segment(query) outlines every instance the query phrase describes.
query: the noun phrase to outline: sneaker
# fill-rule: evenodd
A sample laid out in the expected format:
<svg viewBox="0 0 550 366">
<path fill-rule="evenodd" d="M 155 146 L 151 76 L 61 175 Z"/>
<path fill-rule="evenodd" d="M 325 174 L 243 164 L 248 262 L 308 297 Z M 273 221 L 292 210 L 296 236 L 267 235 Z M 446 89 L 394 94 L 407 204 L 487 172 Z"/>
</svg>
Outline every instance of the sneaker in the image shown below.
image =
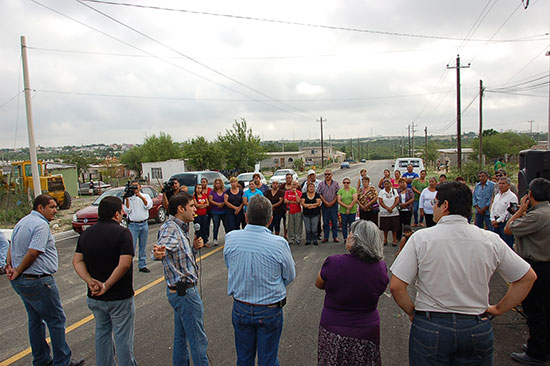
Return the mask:
<svg viewBox="0 0 550 366">
<path fill-rule="evenodd" d="M 313 244 L 314 246 L 318 246 L 318 242 L 316 241 L 314 241 Z"/>
<path fill-rule="evenodd" d="M 308 246 L 312 243 L 309 242 L 305 242 L 305 246 Z"/>
<path fill-rule="evenodd" d="M 213 244 L 214 246 L 218 246 L 218 242 L 217 239 L 214 239 Z"/>
<path fill-rule="evenodd" d="M 145 273 L 149 273 L 151 272 L 150 269 L 149 269 L 146 267 L 141 267 L 143 268 L 139 268 L 139 272 Z"/>
<path fill-rule="evenodd" d="M 323 243 L 327 243 L 328 242 L 328 238 L 323 238 L 321 242 Z"/>
</svg>

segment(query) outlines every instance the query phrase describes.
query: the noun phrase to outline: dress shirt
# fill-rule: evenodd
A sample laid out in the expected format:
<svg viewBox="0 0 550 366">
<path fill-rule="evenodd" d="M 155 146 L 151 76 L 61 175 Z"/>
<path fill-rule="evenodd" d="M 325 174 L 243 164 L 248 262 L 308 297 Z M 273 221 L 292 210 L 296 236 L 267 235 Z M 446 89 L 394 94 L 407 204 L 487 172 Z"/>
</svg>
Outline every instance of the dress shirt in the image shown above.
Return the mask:
<svg viewBox="0 0 550 366">
<path fill-rule="evenodd" d="M 295 264 L 287 241 L 282 237 L 274 235 L 266 227 L 248 224 L 243 230 L 235 230 L 227 234 L 224 249 L 224 258 L 228 271 L 228 295 L 237 300 L 249 303 L 265 305 L 276 303 L 286 297 L 286 288 L 296 277 Z"/>
<path fill-rule="evenodd" d="M 491 181 L 487 181 L 485 185 L 482 186 L 481 182 L 478 182 L 475 186 L 473 194 L 473 205 L 475 208 L 476 204 L 479 208 L 489 207 L 491 203 L 493 197 L 493 193 L 495 184 Z M 485 215 L 489 215 L 488 209 L 485 213 Z"/>
<path fill-rule="evenodd" d="M 148 204 L 144 204 L 142 199 L 136 195 L 131 197 L 127 198 L 129 202 L 129 207 L 126 207 L 125 201 L 123 207 L 130 221 L 141 221 L 148 220 L 149 216 L 149 209 L 151 209 L 153 205 L 153 202 L 151 198 L 148 194 L 141 192 L 141 194 L 146 200 Z"/>
<path fill-rule="evenodd" d="M 307 187 L 309 180 L 306 179 L 302 186 L 302 193 L 306 193 L 307 189 Z M 317 179 L 316 179 L 314 183 L 315 187 L 315 192 L 319 193 L 318 188 L 319 190 L 319 185 L 321 182 L 321 180 Z"/>
<path fill-rule="evenodd" d="M 55 239 L 51 233 L 48 220 L 41 214 L 34 210 L 18 222 L 14 228 L 12 236 L 11 255 L 12 267 L 17 267 L 21 262 L 30 248 L 36 250 L 41 253 L 31 265 L 22 273 L 35 275 L 52 274 L 58 270 L 58 256 L 55 244 Z"/>
<path fill-rule="evenodd" d="M 550 214 L 550 203 L 547 201 L 539 203 L 535 206 L 529 208 L 524 216 L 517 219 L 510 223 L 509 228 L 515 237 L 515 247 L 518 254 L 523 258 L 529 261 L 536 262 L 550 262 L 550 244 L 549 246 L 550 230 L 549 220 Z"/>
<path fill-rule="evenodd" d="M 316 190 L 327 202 L 332 202 L 336 197 L 337 193 L 340 189 L 339 183 L 333 180 L 332 180 L 330 185 L 326 184 L 326 180 L 323 180 L 319 185 Z M 337 203 L 334 204 L 337 205 Z"/>
<path fill-rule="evenodd" d="M 162 262 L 164 270 L 164 275 L 168 286 L 175 286 L 177 282 L 196 283 L 198 279 L 198 268 L 194 254 L 194 250 L 190 242 L 187 224 L 173 216 L 169 216 L 167 220 L 161 227 L 158 233 L 158 245 L 164 245 L 166 248 L 166 255 Z"/>
<path fill-rule="evenodd" d="M 419 208 L 424 210 L 424 214 L 433 214 L 433 207 L 432 200 L 436 198 L 437 192 L 438 191 L 430 191 L 429 188 L 425 188 L 422 192 L 419 199 Z"/>
<path fill-rule="evenodd" d="M 417 231 L 409 239 L 390 269 L 394 275 L 408 284 L 415 284 L 416 291 L 415 310 L 424 311 L 478 315 L 485 312 L 489 305 L 489 282 L 494 272 L 498 272 L 506 282 L 514 282 L 523 277 L 531 267 L 522 259 L 495 233 L 469 224 L 466 218 L 458 215 L 448 215 L 440 218 L 436 226 Z"/>
<path fill-rule="evenodd" d="M 508 220 L 511 215 L 507 210 L 511 202 L 518 203 L 518 199 L 516 195 L 509 189 L 505 193 L 500 192 L 494 196 L 493 202 L 490 209 L 490 217 L 491 221 L 495 221 L 499 223 L 504 223 Z"/>
</svg>

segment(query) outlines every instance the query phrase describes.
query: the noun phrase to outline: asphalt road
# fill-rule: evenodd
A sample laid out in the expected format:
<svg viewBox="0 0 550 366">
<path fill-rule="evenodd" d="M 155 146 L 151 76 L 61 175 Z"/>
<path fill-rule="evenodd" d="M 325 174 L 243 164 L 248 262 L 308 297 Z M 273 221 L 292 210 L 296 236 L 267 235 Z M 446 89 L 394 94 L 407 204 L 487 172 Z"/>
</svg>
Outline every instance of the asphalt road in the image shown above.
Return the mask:
<svg viewBox="0 0 550 366">
<path fill-rule="evenodd" d="M 326 256 L 346 252 L 342 240 L 338 244 L 330 242 L 316 247 L 291 246 L 297 270 L 296 280 L 288 287 L 288 301 L 284 309 L 284 328 L 280 344 L 279 357 L 281 365 L 316 365 L 317 337 L 319 319 L 323 304 L 324 292 L 314 287 L 315 278 Z M 139 365 L 170 365 L 173 329 L 173 312 L 166 298 L 161 263 L 149 262 L 150 274 L 137 273 L 137 262 L 134 266 L 134 280 L 136 311 L 135 355 Z M 223 260 L 223 239 L 220 246 L 202 250 L 200 263 L 201 273 L 201 291 L 205 309 L 205 326 L 209 341 L 208 353 L 212 365 L 235 365 L 236 358 L 231 321 L 232 300 L 226 293 L 227 273 Z M 59 270 L 56 277 L 67 319 L 67 339 L 75 358 L 85 357 L 87 365 L 95 365 L 94 336 L 94 322 L 85 300 L 86 286 L 73 270 L 71 262 L 76 244 L 76 236 L 68 239 L 57 241 L 59 257 Z M 2 297 L 0 304 L 0 366 L 15 365 L 31 365 L 31 359 L 27 331 L 26 313 L 20 299 L 11 288 L 6 276 L 0 276 L 0 293 Z M 410 324 L 408 318 L 394 302 L 388 289 L 380 298 L 379 307 L 381 318 L 381 349 L 383 363 L 387 365 L 407 365 L 408 336 Z M 514 365 L 507 354 L 518 349 L 526 339 L 527 331 L 524 320 L 516 311 L 492 321 L 495 331 L 495 365 Z M 345 176 L 351 177 L 354 187 L 361 168 L 366 166 L 374 183 L 382 176 L 383 169 L 390 167 L 391 161 L 370 161 L 365 164 L 354 164 L 351 169 L 334 171 L 334 178 L 340 183 Z M 506 290 L 504 282 L 497 274 L 491 284 L 491 300 L 499 299 Z M 159 224 L 150 225 L 148 250 L 153 248 Z M 385 248 L 385 260 L 389 268 L 394 259 L 396 248 L 389 246 Z"/>
</svg>

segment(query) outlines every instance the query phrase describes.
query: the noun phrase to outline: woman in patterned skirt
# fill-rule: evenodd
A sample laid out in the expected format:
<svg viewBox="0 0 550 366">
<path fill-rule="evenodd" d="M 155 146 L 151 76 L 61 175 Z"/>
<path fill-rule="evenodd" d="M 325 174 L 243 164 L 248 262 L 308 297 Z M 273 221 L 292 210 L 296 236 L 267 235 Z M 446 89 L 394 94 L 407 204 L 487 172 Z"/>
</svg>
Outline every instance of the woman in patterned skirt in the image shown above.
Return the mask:
<svg viewBox="0 0 550 366">
<path fill-rule="evenodd" d="M 360 365 L 372 366 L 381 365 L 380 348 L 380 319 L 377 307 L 379 298 L 385 290 L 389 281 L 386 265 L 383 259 L 383 247 L 377 226 L 370 221 L 360 220 L 351 224 L 351 232 L 346 241 L 346 247 L 351 253 L 331 256 L 326 259 L 317 277 L 315 285 L 326 292 L 319 328 L 318 353 L 318 364 L 323 366 Z"/>
</svg>

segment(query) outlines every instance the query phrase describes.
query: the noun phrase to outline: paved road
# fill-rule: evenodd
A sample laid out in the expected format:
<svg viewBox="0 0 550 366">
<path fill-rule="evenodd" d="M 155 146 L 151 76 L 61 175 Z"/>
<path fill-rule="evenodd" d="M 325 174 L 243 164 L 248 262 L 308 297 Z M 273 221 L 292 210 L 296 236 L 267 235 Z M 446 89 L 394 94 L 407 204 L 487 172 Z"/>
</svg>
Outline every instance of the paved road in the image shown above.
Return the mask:
<svg viewBox="0 0 550 366">
<path fill-rule="evenodd" d="M 284 309 L 285 324 L 279 354 L 281 365 L 316 365 L 316 355 L 318 323 L 325 293 L 314 287 L 314 280 L 326 256 L 346 252 L 342 243 L 325 243 L 317 247 L 292 246 L 292 252 L 297 268 L 297 277 L 288 290 L 288 302 Z M 138 273 L 136 264 L 134 271 L 136 313 L 135 355 L 140 365 L 170 365 L 173 328 L 173 312 L 166 299 L 161 263 L 149 263 L 150 274 Z M 201 272 L 201 290 L 205 308 L 205 326 L 209 341 L 209 355 L 212 365 L 234 365 L 236 360 L 231 321 L 232 300 L 226 295 L 227 273 L 223 260 L 222 246 L 202 251 L 200 264 Z M 71 261 L 76 243 L 76 237 L 57 241 L 60 267 L 56 277 L 67 318 L 68 341 L 76 357 L 86 357 L 86 365 L 94 365 L 94 323 L 85 302 L 85 285 L 72 269 Z M 26 314 L 20 299 L 13 291 L 6 277 L 0 276 L 0 291 L 2 298 L 0 305 L 0 366 L 11 365 L 31 365 L 26 324 Z M 391 299 L 388 288 L 380 300 L 382 361 L 387 365 L 407 365 L 409 320 Z M 495 332 L 495 365 L 512 365 L 507 353 L 514 351 L 526 338 L 526 329 L 523 319 L 515 312 L 493 321 Z M 367 166 L 372 180 L 376 183 L 381 176 L 383 169 L 391 165 L 391 161 L 373 161 L 366 164 L 354 164 L 351 169 L 334 171 L 334 176 L 340 183 L 344 176 L 350 176 L 355 184 L 361 168 Z M 491 297 L 498 298 L 506 291 L 506 286 L 499 276 L 495 276 L 491 289 Z M 385 247 L 385 259 L 389 267 L 394 260 L 395 247 Z M 159 225 L 150 225 L 149 245 L 152 249 Z"/>
</svg>

